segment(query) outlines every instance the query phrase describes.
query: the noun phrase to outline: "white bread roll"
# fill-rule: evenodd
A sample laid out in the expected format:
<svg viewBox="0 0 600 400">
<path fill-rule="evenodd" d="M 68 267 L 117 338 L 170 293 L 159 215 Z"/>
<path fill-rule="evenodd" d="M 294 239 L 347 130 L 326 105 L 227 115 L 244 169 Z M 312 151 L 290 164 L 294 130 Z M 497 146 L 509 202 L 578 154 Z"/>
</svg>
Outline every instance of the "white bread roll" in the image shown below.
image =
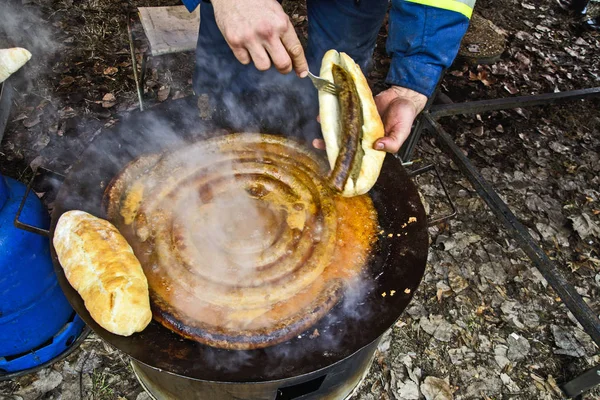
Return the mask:
<svg viewBox="0 0 600 400">
<path fill-rule="evenodd" d="M 332 71 L 333 64 L 337 64 L 348 72 L 352 78 L 356 87 L 361 104 L 363 119 L 361 146 L 364 152 L 362 163 L 360 167 L 360 172 L 357 179 L 348 178 L 342 194 L 346 197 L 360 195 L 369 191 L 378 179 L 386 153 L 384 151 L 374 150 L 373 145 L 377 139 L 384 136 L 385 130 L 366 79 L 358 65 L 345 53 L 339 53 L 335 50 L 329 50 L 323 57 L 320 73 L 320 77 L 334 82 Z M 319 102 L 321 127 L 326 146 L 326 150 L 331 168 L 333 171 L 340 149 L 339 143 L 342 132 L 339 102 L 337 96 L 319 90 Z"/>
<path fill-rule="evenodd" d="M 100 326 L 113 333 L 125 336 L 141 331 L 149 324 L 152 318 L 149 299 L 148 283 L 140 264 L 126 240 L 110 222 L 93 216 L 85 212 L 76 210 L 64 213 L 59 219 L 54 234 L 53 243 L 61 265 L 70 284 L 82 297 L 91 316 Z"/>
<path fill-rule="evenodd" d="M 4 82 L 8 77 L 22 67 L 25 63 L 29 61 L 32 55 L 28 50 L 21 48 L 11 48 L 9 49 L 0 49 L 0 83 Z"/>
</svg>

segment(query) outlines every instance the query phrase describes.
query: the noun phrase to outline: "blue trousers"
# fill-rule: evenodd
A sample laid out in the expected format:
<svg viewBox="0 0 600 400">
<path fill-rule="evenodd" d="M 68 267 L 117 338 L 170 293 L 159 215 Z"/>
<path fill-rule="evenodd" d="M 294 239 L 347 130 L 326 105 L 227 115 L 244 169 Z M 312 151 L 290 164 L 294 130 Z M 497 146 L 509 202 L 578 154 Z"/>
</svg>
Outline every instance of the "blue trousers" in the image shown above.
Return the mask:
<svg viewBox="0 0 600 400">
<path fill-rule="evenodd" d="M 300 79 L 293 72 L 285 75 L 280 73 L 273 67 L 266 71 L 258 71 L 253 64 L 243 65 L 236 59 L 217 26 L 212 5 L 208 2 L 201 2 L 200 9 L 201 20 L 196 55 L 196 65 L 194 77 L 194 89 L 197 94 L 207 93 L 217 101 L 217 107 L 225 112 L 228 127 L 235 129 L 289 130 L 302 129 L 314 130 L 319 128 L 313 124 L 318 111 L 317 92 L 308 79 Z M 370 69 L 377 36 L 388 8 L 388 0 L 307 0 L 308 40 L 305 50 L 310 70 L 318 75 L 323 54 L 330 49 L 348 53 L 361 67 L 365 74 Z"/>
</svg>

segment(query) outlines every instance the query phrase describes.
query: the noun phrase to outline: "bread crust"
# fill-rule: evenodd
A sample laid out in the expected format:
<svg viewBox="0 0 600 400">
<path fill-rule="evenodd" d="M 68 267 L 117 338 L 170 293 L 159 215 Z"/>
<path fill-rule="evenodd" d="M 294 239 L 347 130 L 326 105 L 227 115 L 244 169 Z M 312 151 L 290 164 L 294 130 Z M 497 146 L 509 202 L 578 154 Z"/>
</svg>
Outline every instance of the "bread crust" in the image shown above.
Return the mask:
<svg viewBox="0 0 600 400">
<path fill-rule="evenodd" d="M 27 49 L 21 48 L 15 47 L 17 48 L 4 49 L 0 49 L 0 84 L 20 68 L 27 62 L 29 61 L 32 55 Z"/>
<path fill-rule="evenodd" d="M 344 197 L 349 197 L 363 194 L 369 191 L 378 179 L 385 156 L 385 152 L 373 149 L 373 145 L 377 139 L 384 136 L 385 130 L 366 79 L 358 65 L 344 52 L 339 53 L 335 50 L 329 50 L 323 57 L 320 76 L 333 82 L 332 67 L 334 63 L 348 71 L 354 81 L 360 99 L 363 115 L 362 138 L 360 144 L 364 152 L 359 175 L 356 180 L 349 178 L 342 193 Z M 336 96 L 319 90 L 319 102 L 321 127 L 326 146 L 327 155 L 330 166 L 333 169 L 340 150 L 341 127 L 339 102 Z"/>
<path fill-rule="evenodd" d="M 54 234 L 53 243 L 61 265 L 70 284 L 81 296 L 87 309 L 94 320 L 105 329 L 116 334 L 126 336 L 143 330 L 150 322 L 152 318 L 149 299 L 148 283 L 140 264 L 126 240 L 114 226 L 109 222 L 82 211 L 73 210 L 65 213 L 59 219 Z"/>
</svg>

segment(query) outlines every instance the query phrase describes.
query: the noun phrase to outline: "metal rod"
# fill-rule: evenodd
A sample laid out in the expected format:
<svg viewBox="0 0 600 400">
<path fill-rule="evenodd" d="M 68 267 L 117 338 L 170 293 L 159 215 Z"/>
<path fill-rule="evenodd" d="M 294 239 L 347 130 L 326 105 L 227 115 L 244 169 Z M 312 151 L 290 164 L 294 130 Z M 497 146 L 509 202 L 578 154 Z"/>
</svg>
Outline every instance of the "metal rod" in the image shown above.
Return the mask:
<svg viewBox="0 0 600 400">
<path fill-rule="evenodd" d="M 423 119 L 422 114 L 418 116 L 414 126 L 409 136 L 406 141 L 401 148 L 399 154 L 400 160 L 403 162 L 409 162 L 413 155 L 416 145 L 420 139 L 422 135 L 423 124 L 422 119 Z"/>
<path fill-rule="evenodd" d="M 7 125 L 10 113 L 13 89 L 7 80 L 0 84 L 0 144 L 2 141 L 5 129 Z"/>
<path fill-rule="evenodd" d="M 141 89 L 140 93 L 142 93 L 144 85 L 146 74 L 148 56 L 146 52 L 145 51 L 142 55 L 141 69 L 140 74 L 140 89 Z"/>
<path fill-rule="evenodd" d="M 33 183 L 37 174 L 38 169 L 33 170 L 33 175 L 27 185 L 26 190 L 22 198 L 13 222 L 13 223 L 16 228 L 20 229 L 46 237 L 50 237 L 49 230 L 28 224 L 20 221 L 20 216 L 22 212 L 27 199 L 32 188 Z"/>
<path fill-rule="evenodd" d="M 573 398 L 579 396 L 584 393 L 600 384 L 600 367 L 598 365 L 586 371 L 577 377 L 561 386 L 562 390 L 568 398 Z"/>
<path fill-rule="evenodd" d="M 134 43 L 133 38 L 133 34 L 131 24 L 130 16 L 128 13 L 127 18 L 127 24 L 128 36 L 130 48 L 130 53 L 132 61 L 133 72 L 139 103 L 140 112 L 144 110 L 143 105 L 142 94 L 140 82 L 138 79 L 137 70 L 137 63 L 135 55 Z"/>
<path fill-rule="evenodd" d="M 553 93 L 549 93 L 537 95 L 513 97 L 506 98 L 449 104 L 435 105 L 431 107 L 430 112 L 431 116 L 436 119 L 438 118 L 461 114 L 472 114 L 506 109 L 549 104 L 565 100 L 574 100 L 600 96 L 600 87 L 593 88 Z"/>
<path fill-rule="evenodd" d="M 441 79 L 438 83 L 434 92 L 428 99 L 423 110 L 417 117 L 415 121 L 410 134 L 405 142 L 401 147 L 398 153 L 399 157 L 402 162 L 409 162 L 413 156 L 414 150 L 419 140 L 422 135 L 423 125 L 423 114 L 429 111 L 437 97 L 440 92 Z"/>
<path fill-rule="evenodd" d="M 580 323 L 596 344 L 600 345 L 600 321 L 592 309 L 587 305 L 576 291 L 573 285 L 566 280 L 563 274 L 538 245 L 528 232 L 526 227 L 522 225 L 508 207 L 460 149 L 453 141 L 451 136 L 427 112 L 424 117 L 425 121 L 432 129 L 433 134 L 443 147 L 448 150 L 453 160 L 473 185 L 478 193 L 507 229 L 511 237 L 516 240 L 520 247 L 530 258 L 536 267 L 558 294 L 564 303 Z"/>
<path fill-rule="evenodd" d="M 457 210 L 447 189 L 435 164 L 431 164 L 412 171 L 409 171 L 410 178 L 421 175 L 430 171 L 434 171 L 435 175 L 439 182 L 444 192 L 447 201 L 451 209 L 451 213 L 431 220 L 430 215 L 428 215 L 428 226 L 434 226 L 440 223 L 450 219 L 457 215 Z"/>
</svg>

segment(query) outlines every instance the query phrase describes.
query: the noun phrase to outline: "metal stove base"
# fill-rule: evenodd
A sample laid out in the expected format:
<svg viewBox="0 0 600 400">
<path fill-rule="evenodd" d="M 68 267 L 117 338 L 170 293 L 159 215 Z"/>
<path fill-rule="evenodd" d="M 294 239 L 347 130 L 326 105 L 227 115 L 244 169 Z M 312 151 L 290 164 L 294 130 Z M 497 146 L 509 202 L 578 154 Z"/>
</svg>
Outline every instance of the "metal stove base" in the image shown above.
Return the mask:
<svg viewBox="0 0 600 400">
<path fill-rule="evenodd" d="M 149 367 L 132 359 L 131 363 L 132 369 L 141 386 L 152 399 L 157 400 L 290 400 L 294 399 L 303 400 L 348 400 L 356 394 L 369 372 L 380 340 L 378 339 L 351 356 L 323 370 L 301 376 L 278 381 L 240 383 L 230 382 L 215 382 L 194 380 Z"/>
</svg>

